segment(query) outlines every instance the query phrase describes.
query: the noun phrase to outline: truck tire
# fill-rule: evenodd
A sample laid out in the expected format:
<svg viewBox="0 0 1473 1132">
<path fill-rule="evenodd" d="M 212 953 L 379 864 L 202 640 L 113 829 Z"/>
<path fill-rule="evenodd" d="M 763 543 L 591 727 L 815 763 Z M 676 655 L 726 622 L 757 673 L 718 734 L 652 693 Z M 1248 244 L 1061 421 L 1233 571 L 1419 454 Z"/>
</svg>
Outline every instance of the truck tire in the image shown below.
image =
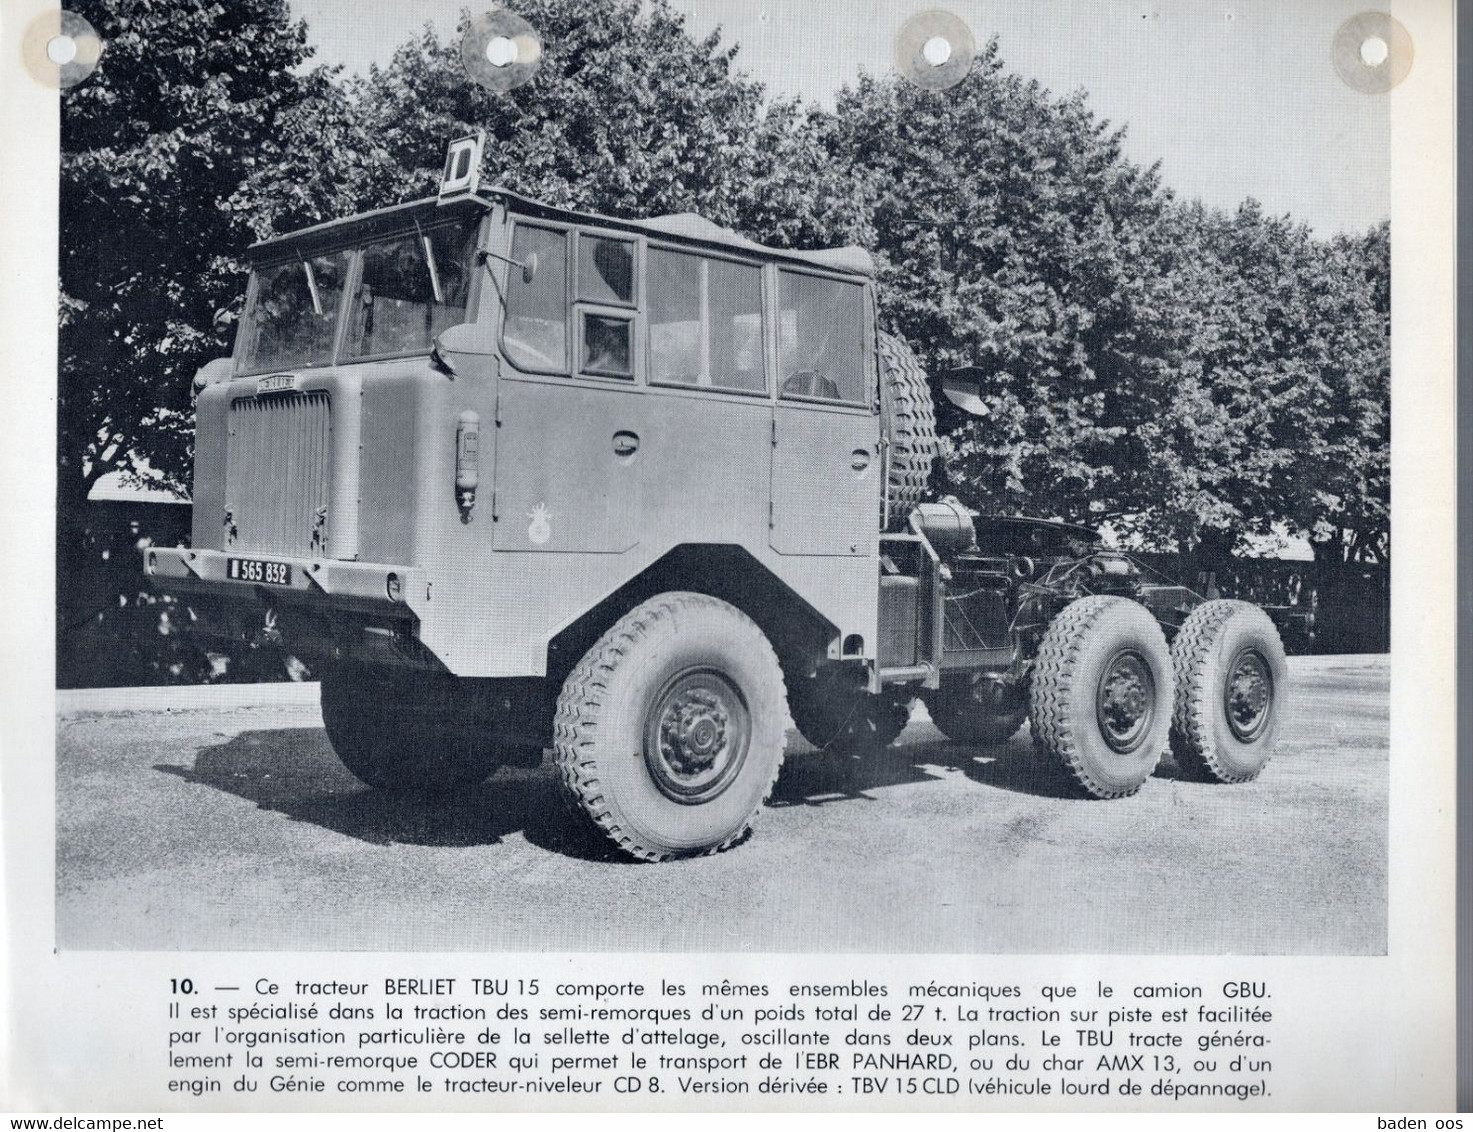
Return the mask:
<svg viewBox="0 0 1473 1132">
<path fill-rule="evenodd" d="M 674 592 L 652 597 L 624 616 L 589 650 L 567 678 L 558 699 L 554 723 L 555 759 L 569 797 L 624 853 L 647 862 L 714 853 L 742 840 L 771 791 L 784 755 L 786 717 L 784 684 L 779 662 L 767 638 L 751 619 L 729 604 L 702 594 Z"/>
<path fill-rule="evenodd" d="M 812 677 L 795 681 L 789 696 L 789 704 L 795 725 L 806 741 L 816 748 L 846 755 L 863 756 L 880 753 L 894 743 L 909 721 L 909 706 L 889 698 L 871 694 L 862 686 L 863 674 L 857 667 L 845 665 L 825 665 Z"/>
<path fill-rule="evenodd" d="M 1288 689 L 1286 656 L 1278 633 L 1266 612 L 1249 603 L 1235 600 L 1211 600 L 1199 606 L 1187 617 L 1171 648 L 1176 694 L 1170 745 L 1179 769 L 1192 778 L 1221 783 L 1242 783 L 1256 778 L 1272 755 L 1277 739 Z"/>
<path fill-rule="evenodd" d="M 948 685 L 924 697 L 933 724 L 947 737 L 958 742 L 985 746 L 1005 743 L 1021 728 L 1028 716 L 1027 706 L 1001 710 L 973 699 L 969 685 Z"/>
<path fill-rule="evenodd" d="M 1033 665 L 1030 686 L 1030 718 L 1035 747 L 1059 764 L 1085 794 L 1098 798 L 1117 798 L 1134 794 L 1154 770 L 1168 745 L 1172 714 L 1173 690 L 1171 657 L 1158 623 L 1141 604 L 1117 596 L 1089 596 L 1072 602 L 1059 613 L 1046 630 Z"/>
<path fill-rule="evenodd" d="M 892 525 L 903 525 L 911 511 L 925 496 L 937 447 L 935 413 L 927 375 L 907 344 L 897 337 L 881 332 L 878 338 L 883 389 L 881 399 L 883 432 L 889 442 L 889 496 Z"/>
<path fill-rule="evenodd" d="M 465 788 L 483 781 L 497 770 L 501 761 L 496 747 L 484 737 L 446 725 L 424 725 L 424 713 L 407 710 L 405 688 L 397 681 L 390 683 L 350 669 L 326 674 L 321 679 L 321 712 L 328 739 L 341 763 L 366 785 L 389 792 L 439 792 Z M 412 677 L 407 677 L 411 696 L 416 684 Z"/>
</svg>

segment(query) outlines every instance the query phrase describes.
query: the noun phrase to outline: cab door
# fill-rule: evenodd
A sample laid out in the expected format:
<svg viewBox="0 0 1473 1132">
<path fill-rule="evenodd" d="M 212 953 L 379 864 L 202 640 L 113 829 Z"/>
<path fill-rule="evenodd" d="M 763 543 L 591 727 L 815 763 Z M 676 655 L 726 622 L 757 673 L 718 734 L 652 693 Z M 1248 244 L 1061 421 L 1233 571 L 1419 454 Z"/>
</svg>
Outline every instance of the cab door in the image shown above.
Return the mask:
<svg viewBox="0 0 1473 1132">
<path fill-rule="evenodd" d="M 863 283 L 785 267 L 774 270 L 776 310 L 777 399 L 774 406 L 770 501 L 770 546 L 781 555 L 872 556 L 878 553 L 882 481 L 876 364 L 868 298 Z"/>
<path fill-rule="evenodd" d="M 639 421 L 645 400 L 632 389 L 572 382 L 555 383 L 503 377 L 500 387 L 499 424 L 496 436 L 496 461 L 494 549 L 512 551 L 622 553 L 639 544 L 643 489 L 640 462 L 633 458 L 643 430 Z"/>
<path fill-rule="evenodd" d="M 641 542 L 644 462 L 637 457 L 646 440 L 648 399 L 635 377 L 641 368 L 641 318 L 636 305 L 637 242 L 625 235 L 565 231 L 554 226 L 518 222 L 511 255 L 521 263 L 536 255 L 537 270 L 530 282 L 514 281 L 509 288 L 501 348 L 507 362 L 497 388 L 493 544 L 496 550 L 553 553 L 623 553 Z"/>
</svg>

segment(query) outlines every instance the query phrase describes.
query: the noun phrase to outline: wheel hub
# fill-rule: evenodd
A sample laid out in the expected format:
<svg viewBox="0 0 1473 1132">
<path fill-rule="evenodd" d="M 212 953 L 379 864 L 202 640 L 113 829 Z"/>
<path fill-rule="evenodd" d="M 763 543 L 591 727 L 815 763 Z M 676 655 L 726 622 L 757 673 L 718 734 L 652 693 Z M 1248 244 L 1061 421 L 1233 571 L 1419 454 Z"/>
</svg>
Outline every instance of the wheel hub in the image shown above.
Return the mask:
<svg viewBox="0 0 1473 1132">
<path fill-rule="evenodd" d="M 1101 733 L 1111 748 L 1122 753 L 1128 753 L 1136 749 L 1144 739 L 1154 717 L 1155 684 L 1149 666 L 1140 654 L 1132 650 L 1125 650 L 1113 657 L 1102 673 L 1097 693 L 1097 719 Z"/>
<path fill-rule="evenodd" d="M 1265 659 L 1256 649 L 1245 649 L 1238 654 L 1229 668 L 1224 690 L 1226 716 L 1231 730 L 1240 741 L 1251 742 L 1262 734 L 1268 723 L 1273 696 L 1272 676 Z"/>
<path fill-rule="evenodd" d="M 750 715 L 739 689 L 722 673 L 709 668 L 685 671 L 672 678 L 655 698 L 646 719 L 644 756 L 651 778 L 663 795 L 686 804 L 706 803 L 724 791 L 736 777 L 746 757 L 751 732 Z"/>
<path fill-rule="evenodd" d="M 711 769 L 720 753 L 727 729 L 727 717 L 718 696 L 704 689 L 696 688 L 685 692 L 668 706 L 661 720 L 661 752 L 666 761 L 677 773 L 696 774 Z"/>
</svg>

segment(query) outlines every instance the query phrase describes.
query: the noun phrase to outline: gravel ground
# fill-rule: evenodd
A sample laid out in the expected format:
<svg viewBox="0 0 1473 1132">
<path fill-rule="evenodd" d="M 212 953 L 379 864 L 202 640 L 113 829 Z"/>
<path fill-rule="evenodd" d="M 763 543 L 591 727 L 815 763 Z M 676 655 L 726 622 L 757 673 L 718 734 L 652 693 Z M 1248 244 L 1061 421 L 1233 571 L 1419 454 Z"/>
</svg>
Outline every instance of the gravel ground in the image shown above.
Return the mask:
<svg viewBox="0 0 1473 1132">
<path fill-rule="evenodd" d="M 563 810 L 553 768 L 501 772 L 484 785 L 448 799 L 394 799 L 363 788 L 339 765 L 325 738 L 312 687 L 61 694 L 57 766 L 57 943 L 63 949 L 603 950 L 1032 953 L 1383 954 L 1386 948 L 1389 660 L 1385 657 L 1292 658 L 1295 699 L 1279 754 L 1255 783 L 1230 788 L 1176 781 L 1168 765 L 1131 799 L 1101 803 L 1064 797 L 1033 764 L 1027 729 L 1005 746 L 981 751 L 945 741 L 919 708 L 895 750 L 861 764 L 816 754 L 794 734 L 777 787 L 751 841 L 716 857 L 651 866 L 619 860 Z"/>
</svg>

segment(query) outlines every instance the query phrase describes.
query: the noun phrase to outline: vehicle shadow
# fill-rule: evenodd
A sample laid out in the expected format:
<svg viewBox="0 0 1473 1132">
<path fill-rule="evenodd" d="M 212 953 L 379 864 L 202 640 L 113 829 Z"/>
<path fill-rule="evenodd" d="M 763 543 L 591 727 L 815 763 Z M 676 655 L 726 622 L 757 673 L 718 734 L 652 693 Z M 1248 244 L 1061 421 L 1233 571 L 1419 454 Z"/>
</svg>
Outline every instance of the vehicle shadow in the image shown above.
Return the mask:
<svg viewBox="0 0 1473 1132">
<path fill-rule="evenodd" d="M 935 779 L 934 767 L 959 771 L 981 785 L 1017 793 L 1070 800 L 1078 796 L 1057 769 L 1035 756 L 1026 738 L 988 746 L 970 745 L 943 739 L 915 742 L 902 739 L 901 743 L 882 752 L 856 757 L 828 752 L 805 751 L 789 756 L 769 804 L 774 805 L 817 805 L 866 797 L 870 789 Z"/>
<path fill-rule="evenodd" d="M 1025 734 L 1001 744 L 977 745 L 948 741 L 930 744 L 932 758 L 942 765 L 952 766 L 977 783 L 1009 792 L 1066 801 L 1080 801 L 1081 796 L 1070 777 L 1056 764 L 1038 755 Z"/>
<path fill-rule="evenodd" d="M 867 792 L 879 788 L 923 782 L 934 776 L 906 757 L 910 750 L 893 748 L 883 753 L 856 756 L 831 750 L 818 750 L 791 736 L 783 764 L 768 801 L 770 807 L 821 806 L 839 802 L 873 800 Z"/>
<path fill-rule="evenodd" d="M 493 845 L 519 831 L 529 843 L 558 854 L 592 862 L 628 864 L 629 860 L 566 801 L 555 768 L 547 763 L 534 769 L 504 768 L 482 784 L 445 793 L 393 794 L 365 787 L 338 762 L 321 728 L 249 730 L 197 751 L 192 767 L 156 763 L 154 770 L 235 796 L 267 810 L 372 844 L 458 848 Z M 1080 797 L 1060 771 L 1034 755 L 1025 733 L 1004 744 L 983 748 L 942 740 L 910 742 L 862 758 L 817 751 L 795 738 L 768 803 L 773 809 L 872 800 L 871 790 L 934 780 L 936 767 L 955 769 L 981 785 L 1034 796 L 1075 800 Z M 1164 777 L 1177 777 L 1169 761 L 1156 773 Z"/>
<path fill-rule="evenodd" d="M 904 735 L 899 743 L 879 753 L 856 757 L 808 748 L 792 749 L 768 803 L 773 806 L 816 805 L 866 798 L 870 789 L 923 781 L 935 775 L 926 768 L 940 767 L 961 772 L 978 784 L 1014 793 L 1068 801 L 1087 801 L 1067 772 L 1035 751 L 1026 729 L 1004 743 L 982 745 L 953 741 L 922 725 L 915 728 L 923 737 L 917 742 Z M 1156 777 L 1175 778 L 1180 777 L 1168 754 L 1156 771 Z M 936 738 L 923 738 L 927 732 Z"/>
<path fill-rule="evenodd" d="M 484 784 L 447 793 L 399 795 L 374 790 L 358 782 L 337 760 L 321 729 L 247 730 L 218 745 L 200 748 L 191 767 L 162 764 L 153 769 L 236 796 L 265 809 L 374 844 L 396 843 L 440 847 L 463 847 L 495 844 L 508 835 L 542 820 L 544 812 L 557 808 L 556 783 L 545 771 L 503 771 Z M 512 790 L 501 776 L 516 774 Z"/>
</svg>

